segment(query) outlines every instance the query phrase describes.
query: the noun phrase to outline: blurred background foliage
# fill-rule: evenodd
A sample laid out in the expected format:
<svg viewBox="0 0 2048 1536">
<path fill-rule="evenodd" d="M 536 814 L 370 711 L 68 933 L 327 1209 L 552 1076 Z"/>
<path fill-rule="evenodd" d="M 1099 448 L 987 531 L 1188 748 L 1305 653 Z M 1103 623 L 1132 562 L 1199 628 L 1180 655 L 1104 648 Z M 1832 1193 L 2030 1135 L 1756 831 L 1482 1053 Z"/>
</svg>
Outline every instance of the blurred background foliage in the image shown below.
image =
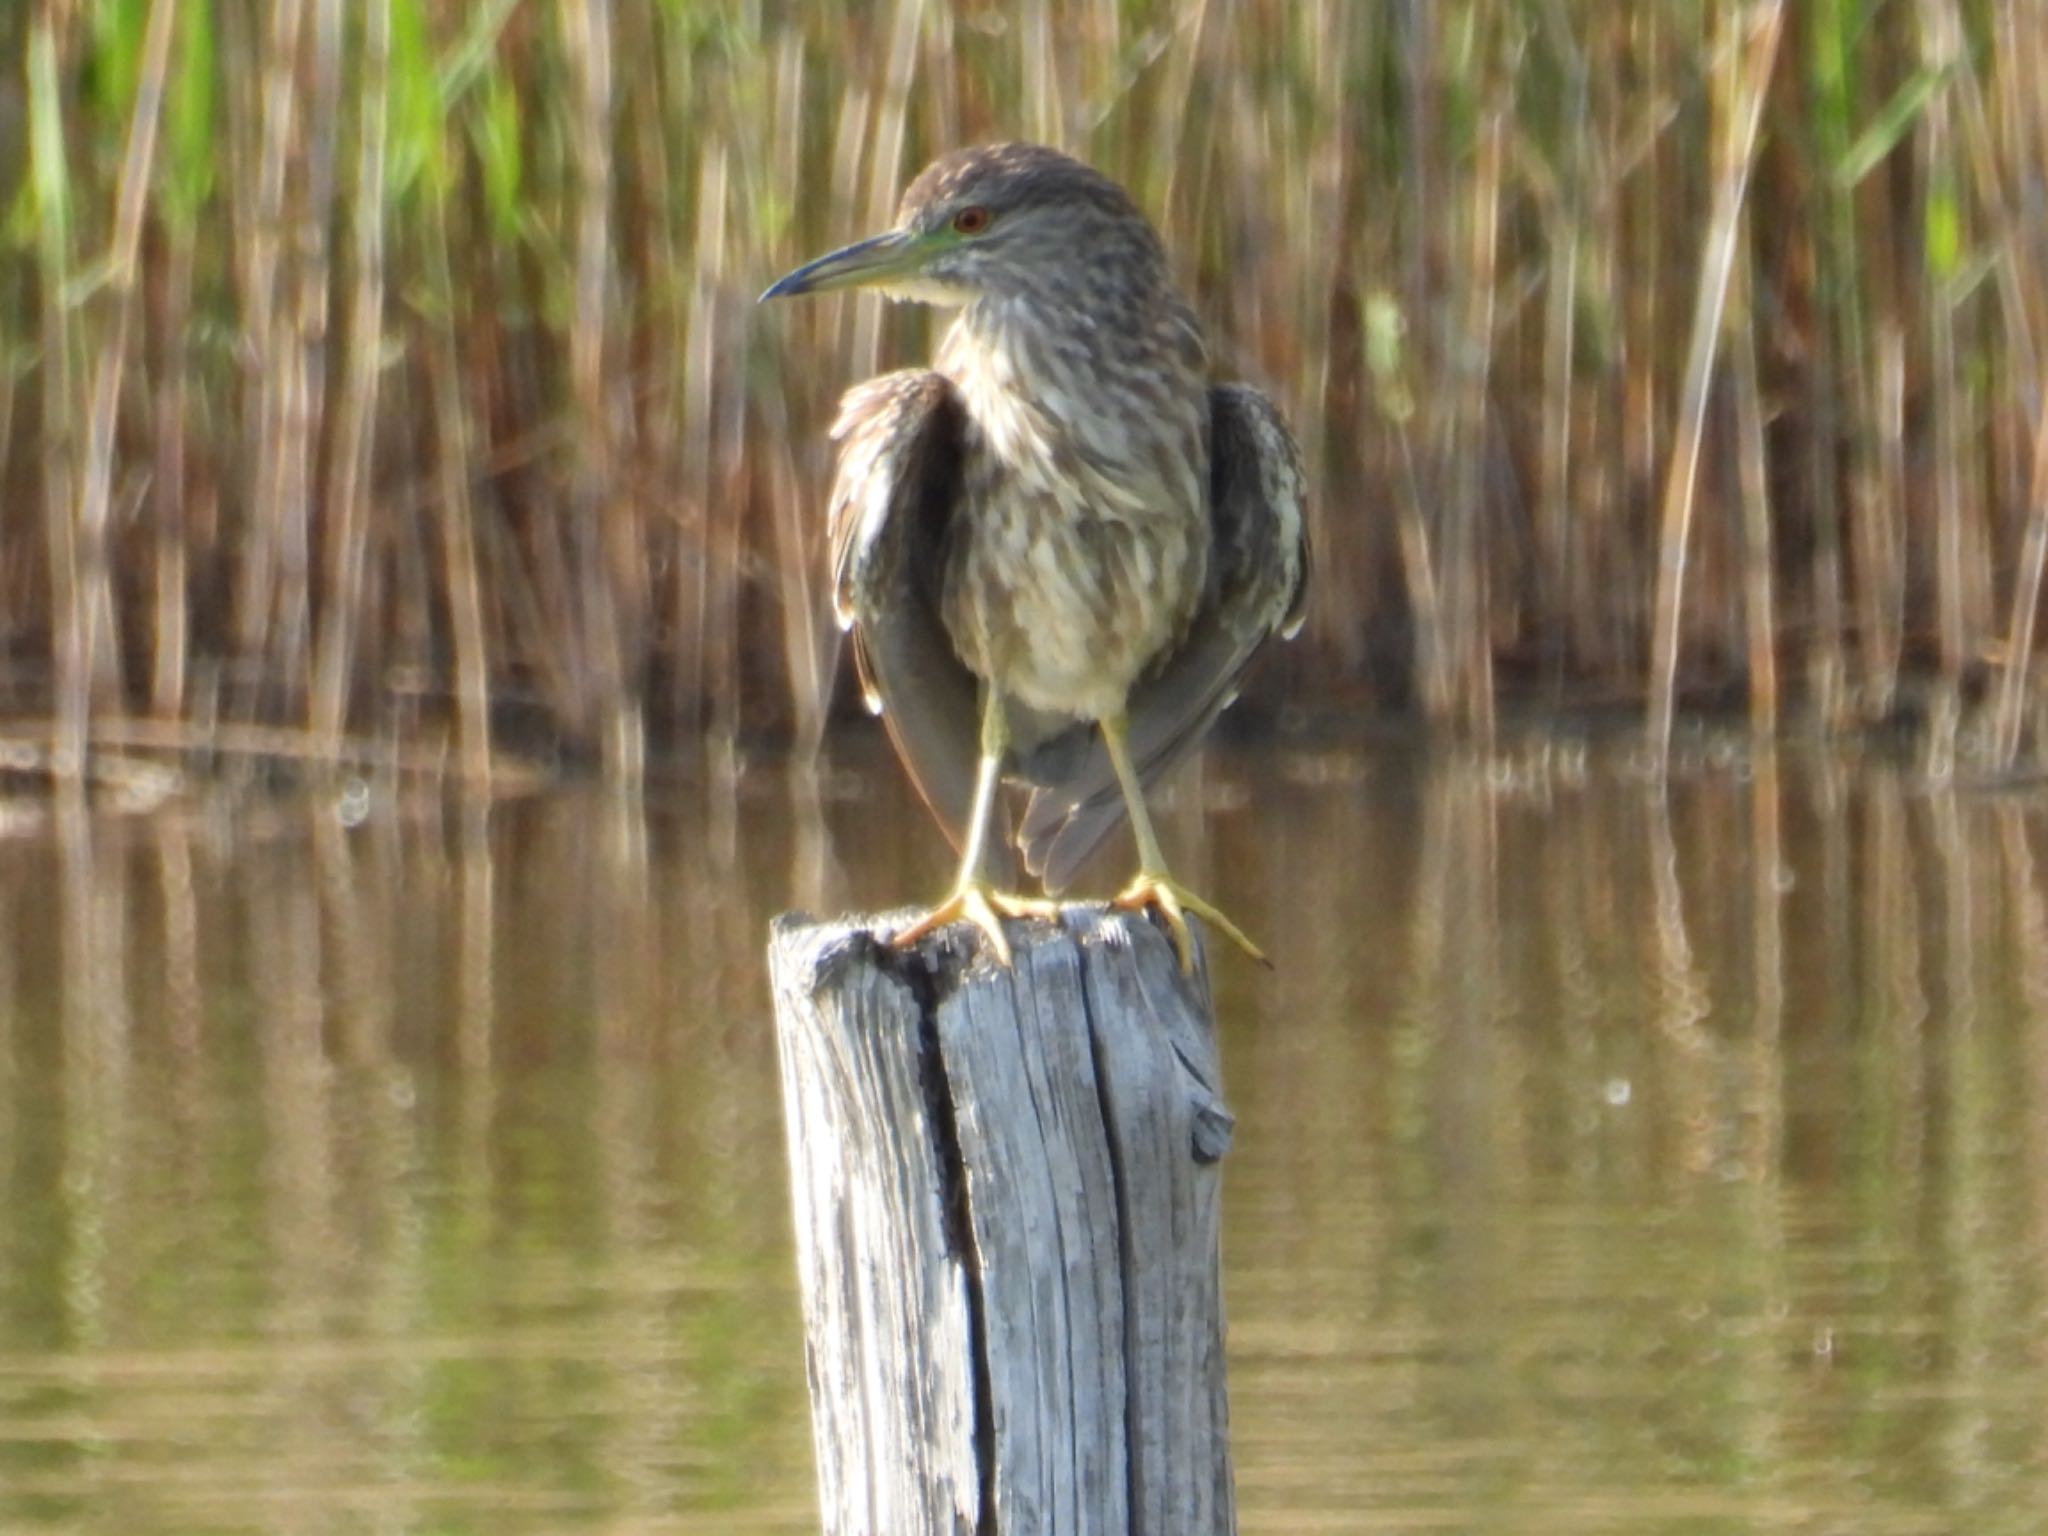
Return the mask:
<svg viewBox="0 0 2048 1536">
<path fill-rule="evenodd" d="M 842 386 L 925 345 L 930 319 L 852 299 L 757 311 L 753 296 L 795 261 L 889 222 L 898 189 L 930 153 L 960 142 L 1022 136 L 1061 144 L 1123 179 L 1162 227 L 1227 369 L 1277 390 L 1312 460 L 1319 579 L 1307 632 L 1255 691 L 1308 717 L 1373 703 L 1485 734 L 1499 705 L 1641 710 L 1660 744 L 1679 704 L 1746 708 L 1768 729 L 1792 712 L 1832 730 L 1908 718 L 1941 762 L 1969 750 L 2009 763 L 2031 740 L 2030 634 L 2045 549 L 2040 438 L 2048 18 L 2038 0 L 1497 0 L 785 4 L 728 0 L 12 0 L 0 22 L 0 703 L 69 772 L 95 744 L 242 743 L 319 758 L 426 749 L 473 775 L 513 750 L 588 757 L 619 771 L 756 736 L 814 751 L 835 700 L 840 648 L 821 588 L 825 429 Z"/>
</svg>

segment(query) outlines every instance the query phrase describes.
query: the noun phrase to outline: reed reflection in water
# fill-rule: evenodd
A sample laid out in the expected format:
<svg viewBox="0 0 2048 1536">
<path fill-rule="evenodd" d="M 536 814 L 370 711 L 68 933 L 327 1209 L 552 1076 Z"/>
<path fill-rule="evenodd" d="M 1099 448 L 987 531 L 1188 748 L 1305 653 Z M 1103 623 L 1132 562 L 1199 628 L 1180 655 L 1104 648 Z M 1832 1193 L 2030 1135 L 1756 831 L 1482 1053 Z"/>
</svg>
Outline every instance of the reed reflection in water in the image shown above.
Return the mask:
<svg viewBox="0 0 2048 1536">
<path fill-rule="evenodd" d="M 1935 787 L 1895 768 L 1701 747 L 1663 792 L 1632 774 L 1624 752 L 1540 742 L 1492 761 L 1286 750 L 1214 761 L 1170 817 L 1190 873 L 1225 894 L 1277 959 L 1273 974 L 1218 961 L 1230 1088 L 1241 1126 L 1225 1198 L 1235 1431 L 1246 1531 L 2035 1531 L 2048 1491 L 2048 921 L 2036 801 Z M 886 763 L 862 760 L 817 778 L 749 772 L 734 793 L 681 791 L 643 803 L 569 792 L 467 812 L 357 790 L 284 799 L 222 793 L 141 816 L 19 799 L 0 815 L 0 1531 L 807 1532 L 815 1529 L 772 1042 L 759 959 L 767 917 L 785 906 L 887 905 L 940 887 L 948 857 Z"/>
</svg>

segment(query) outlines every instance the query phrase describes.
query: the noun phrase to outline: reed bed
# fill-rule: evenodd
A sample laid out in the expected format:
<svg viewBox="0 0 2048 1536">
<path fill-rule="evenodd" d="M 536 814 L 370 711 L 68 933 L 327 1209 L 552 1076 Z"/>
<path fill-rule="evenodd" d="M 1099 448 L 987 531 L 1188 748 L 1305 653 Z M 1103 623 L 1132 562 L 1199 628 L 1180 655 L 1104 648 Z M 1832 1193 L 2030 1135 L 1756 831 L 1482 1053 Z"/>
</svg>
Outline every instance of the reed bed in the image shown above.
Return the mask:
<svg viewBox="0 0 2048 1536">
<path fill-rule="evenodd" d="M 847 382 L 924 346 L 930 321 L 858 298 L 759 311 L 754 294 L 794 261 L 888 221 L 899 186 L 937 148 L 1006 135 L 1059 142 L 1123 179 L 1161 224 L 1228 369 L 1280 393 L 1312 459 L 1318 585 L 1307 632 L 1258 690 L 1315 711 L 1370 700 L 1485 736 L 1501 706 L 1638 708 L 1660 753 L 1678 708 L 1747 705 L 1758 729 L 1920 720 L 1937 767 L 1971 751 L 2005 766 L 2035 742 L 2034 624 L 2048 548 L 2048 414 L 2044 414 L 2048 12 L 1985 0 L 1706 0 L 1682 7 L 1548 0 L 1400 5 L 1042 0 L 1012 8 L 723 0 L 27 0 L 0 13 L 0 335 L 0 703 L 50 724 L 51 762 L 74 772 L 110 721 L 301 730 L 315 755 L 346 757 L 368 740 L 428 743 L 471 776 L 514 745 L 577 754 L 631 777 L 657 752 L 778 735 L 814 752 L 838 695 L 839 639 L 826 618 L 820 528 L 832 398 Z"/>
</svg>

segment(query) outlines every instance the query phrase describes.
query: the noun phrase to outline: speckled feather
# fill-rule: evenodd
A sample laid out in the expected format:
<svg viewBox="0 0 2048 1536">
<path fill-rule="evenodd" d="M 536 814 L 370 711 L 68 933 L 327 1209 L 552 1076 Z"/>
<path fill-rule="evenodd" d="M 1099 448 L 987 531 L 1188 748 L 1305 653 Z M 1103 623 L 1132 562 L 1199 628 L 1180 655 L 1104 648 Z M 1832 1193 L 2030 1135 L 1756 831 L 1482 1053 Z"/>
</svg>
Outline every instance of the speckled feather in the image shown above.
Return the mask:
<svg viewBox="0 0 2048 1536">
<path fill-rule="evenodd" d="M 1133 758 L 1147 786 L 1161 778 L 1198 746 L 1216 717 L 1235 700 L 1238 680 L 1270 636 L 1293 637 L 1303 620 L 1311 560 L 1305 520 L 1305 478 L 1295 442 L 1273 403 L 1255 387 L 1235 384 L 1212 388 L 1209 581 L 1186 635 L 1134 686 L 1127 705 Z M 1031 776 L 1035 785 L 1017 835 L 1027 868 L 1053 893 L 1065 888 L 1089 855 L 1123 820 L 1127 812 L 1107 753 L 1098 735 L 1088 736 L 1085 749 Z"/>
<path fill-rule="evenodd" d="M 936 372 L 906 370 L 865 382 L 847 393 L 834 433 L 841 446 L 830 527 L 837 615 L 853 631 L 858 675 L 870 707 L 882 712 L 899 755 L 951 840 L 959 844 L 971 800 L 978 743 L 976 678 L 959 659 L 938 613 L 939 541 L 957 510 L 962 414 L 951 385 Z M 1148 784 L 1186 757 L 1233 698 L 1238 677 L 1270 635 L 1291 635 L 1301 622 L 1308 575 L 1304 480 L 1294 441 L 1269 399 L 1246 385 L 1213 388 L 1209 581 L 1183 640 L 1137 681 L 1128 703 L 1134 755 Z M 1058 891 L 1126 814 L 1101 738 L 1085 724 L 1063 730 L 1020 731 L 1018 773 L 1033 790 L 1019 835 L 1028 869 Z"/>
</svg>

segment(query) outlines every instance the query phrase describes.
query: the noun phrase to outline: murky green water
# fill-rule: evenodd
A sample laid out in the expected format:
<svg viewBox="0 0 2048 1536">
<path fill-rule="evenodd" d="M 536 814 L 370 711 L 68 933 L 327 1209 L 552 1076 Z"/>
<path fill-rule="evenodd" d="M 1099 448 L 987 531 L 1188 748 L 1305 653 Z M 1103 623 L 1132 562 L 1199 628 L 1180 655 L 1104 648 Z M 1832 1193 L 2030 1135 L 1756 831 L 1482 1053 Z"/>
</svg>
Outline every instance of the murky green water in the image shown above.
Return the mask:
<svg viewBox="0 0 2048 1536">
<path fill-rule="evenodd" d="M 2038 1532 L 2048 1490 L 2048 797 L 1950 793 L 1892 769 L 1701 751 L 1661 799 L 1630 776 L 1624 754 L 1528 749 L 1494 765 L 1292 752 L 1214 763 L 1167 821 L 1187 865 L 1271 946 L 1275 974 L 1218 959 L 1229 1085 L 1240 1123 L 1225 1211 L 1236 1443 L 1246 1532 Z M 886 904 L 939 886 L 946 858 L 885 762 L 801 790 L 770 769 L 745 774 L 737 800 L 689 791 L 632 807 L 580 792 L 461 814 L 374 798 L 204 799 L 142 815 L 65 816 L 39 798 L 0 805 L 0 1532 L 800 1533 L 815 1530 L 774 1064 L 759 958 L 766 918 L 784 905 Z"/>
</svg>

